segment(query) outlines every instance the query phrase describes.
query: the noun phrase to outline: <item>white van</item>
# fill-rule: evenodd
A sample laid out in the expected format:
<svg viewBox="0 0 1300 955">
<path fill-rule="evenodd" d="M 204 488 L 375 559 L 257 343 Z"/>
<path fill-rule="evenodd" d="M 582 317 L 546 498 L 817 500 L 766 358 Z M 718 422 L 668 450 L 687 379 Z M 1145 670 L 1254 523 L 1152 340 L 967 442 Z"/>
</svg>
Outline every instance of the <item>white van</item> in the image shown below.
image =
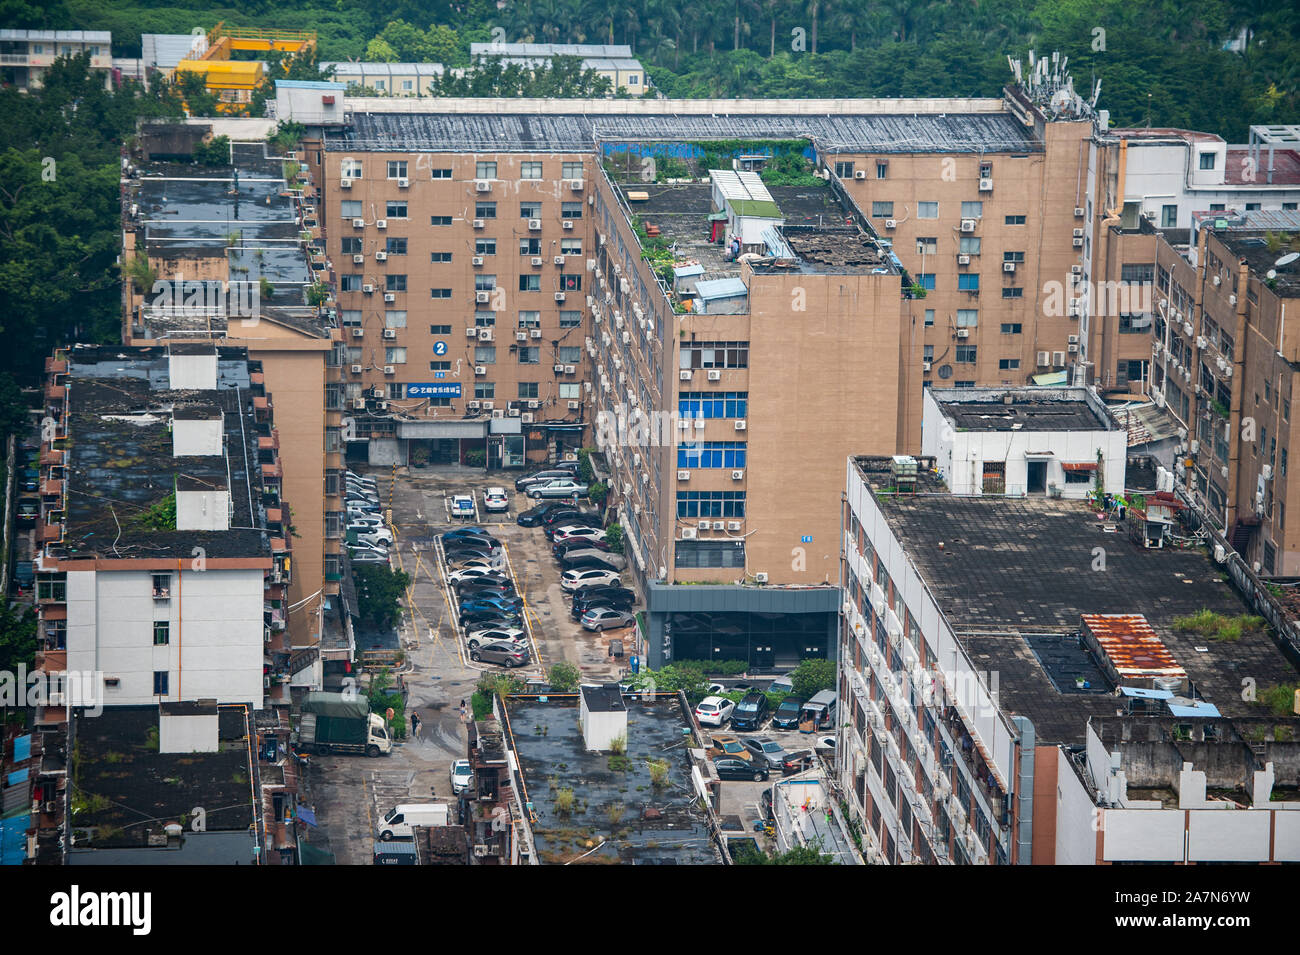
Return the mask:
<svg viewBox="0 0 1300 955">
<path fill-rule="evenodd" d="M 802 706 L 799 717 L 801 725 L 810 721 L 814 723 L 814 731 L 826 728 L 834 723 L 837 707 L 837 693 L 832 690 L 823 690 L 816 694 Z"/>
<path fill-rule="evenodd" d="M 378 835 L 381 840 L 388 841 L 394 838 L 413 838 L 413 826 L 446 826 L 448 822 L 448 806 L 444 804 L 428 803 L 430 804 L 400 804 L 384 816 L 378 828 Z"/>
</svg>

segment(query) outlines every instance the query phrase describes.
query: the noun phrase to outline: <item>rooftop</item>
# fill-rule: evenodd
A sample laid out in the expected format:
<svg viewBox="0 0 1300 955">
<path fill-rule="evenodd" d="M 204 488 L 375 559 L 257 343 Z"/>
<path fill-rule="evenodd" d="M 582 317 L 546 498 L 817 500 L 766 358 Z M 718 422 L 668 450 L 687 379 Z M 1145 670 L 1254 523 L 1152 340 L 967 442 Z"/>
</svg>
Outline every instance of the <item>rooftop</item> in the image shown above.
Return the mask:
<svg viewBox="0 0 1300 955">
<path fill-rule="evenodd" d="M 1225 184 L 1252 188 L 1283 185 L 1300 185 L 1300 154 L 1293 148 L 1230 146 L 1227 151 Z"/>
<path fill-rule="evenodd" d="M 1268 219 L 1260 218 L 1258 213 L 1252 212 L 1242 217 L 1239 225 L 1230 220 L 1226 228 L 1215 228 L 1214 232 L 1231 252 L 1245 261 L 1256 277 L 1272 283 L 1271 287 L 1282 298 L 1300 297 L 1300 257 L 1280 266 L 1278 261 L 1300 248 L 1300 212 L 1274 212 Z M 1281 233 L 1282 243 L 1274 250 L 1270 250 L 1268 232 Z M 1274 222 L 1272 226 L 1264 225 L 1269 221 Z M 1274 273 L 1272 280 L 1268 278 L 1270 272 Z"/>
<path fill-rule="evenodd" d="M 79 845 L 100 849 L 146 848 L 150 832 L 157 838 L 171 822 L 185 827 L 189 841 L 189 818 L 195 807 L 206 807 L 206 833 L 229 832 L 243 836 L 237 857 L 229 861 L 250 862 L 255 839 L 250 829 L 254 819 L 252 782 L 249 777 L 248 725 L 243 706 L 220 706 L 218 718 L 219 751 L 176 754 L 159 754 L 159 712 L 156 706 L 117 706 L 104 708 L 99 716 L 76 718 L 74 766 L 77 790 L 72 796 L 72 824 Z M 193 861 L 210 862 L 219 860 L 204 858 Z M 151 861 L 162 864 L 162 855 Z M 164 846 L 153 851 L 168 852 Z"/>
<path fill-rule="evenodd" d="M 1017 387 L 1010 389 L 991 388 L 977 389 L 929 389 L 930 394 L 954 429 L 961 431 L 1027 431 L 1031 432 L 1098 431 L 1118 430 L 1120 426 L 1099 402 L 1091 397 L 1086 388 Z"/>
<path fill-rule="evenodd" d="M 626 701 L 628 727 L 626 757 L 587 751 L 578 723 L 575 702 L 541 702 L 513 696 L 507 700 L 510 730 L 536 820 L 531 824 L 538 857 L 545 865 L 582 859 L 587 864 L 713 864 L 719 860 L 703 812 L 696 808 L 686 749 L 688 723 L 675 696 L 649 702 L 629 697 Z M 668 765 L 667 784 L 660 788 L 653 786 L 647 760 L 665 760 Z M 570 788 L 576 796 L 571 813 L 557 810 L 557 792 Z"/>
<path fill-rule="evenodd" d="M 1123 524 L 1104 523 L 1083 503 L 1040 498 L 960 497 L 944 493 L 893 494 L 875 493 L 889 529 L 902 546 L 978 670 L 994 673 L 1002 709 L 1031 718 L 1042 742 L 1081 742 L 1088 716 L 1114 716 L 1118 704 L 1096 658 L 1087 650 L 1081 631 L 1084 614 L 1142 614 L 1179 667 L 1185 669 L 1193 691 L 1230 718 L 1263 715 L 1259 705 L 1242 700 L 1242 679 L 1249 677 L 1261 687 L 1296 682 L 1297 674 L 1266 630 L 1244 627 L 1239 639 L 1219 641 L 1194 632 L 1175 629 L 1174 619 L 1207 610 L 1233 618 L 1248 612 L 1239 596 L 1200 549 L 1147 549 L 1130 539 Z M 879 467 L 857 468 L 874 487 L 882 487 Z"/>
<path fill-rule="evenodd" d="M 529 57 L 559 55 L 629 59 L 634 56 L 629 45 L 551 43 L 492 43 L 471 43 L 471 56 L 512 56 Z"/>
</svg>

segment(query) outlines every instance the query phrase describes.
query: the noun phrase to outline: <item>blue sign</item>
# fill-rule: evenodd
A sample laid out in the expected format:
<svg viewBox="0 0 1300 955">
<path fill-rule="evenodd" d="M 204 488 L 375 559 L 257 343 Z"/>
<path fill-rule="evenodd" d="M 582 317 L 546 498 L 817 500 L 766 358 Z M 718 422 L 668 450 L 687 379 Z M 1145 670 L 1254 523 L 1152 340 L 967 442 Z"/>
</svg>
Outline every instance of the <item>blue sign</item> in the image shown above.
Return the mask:
<svg viewBox="0 0 1300 955">
<path fill-rule="evenodd" d="M 407 388 L 407 398 L 444 397 L 460 398 L 462 393 L 460 383 L 439 384 L 435 383 L 408 383 Z"/>
<path fill-rule="evenodd" d="M 810 535 L 805 535 L 801 537 L 801 543 L 809 543 L 813 542 L 813 537 Z"/>
<path fill-rule="evenodd" d="M 433 349 L 434 355 L 441 356 L 447 354 L 448 347 L 446 342 L 442 340 L 434 341 Z"/>
</svg>

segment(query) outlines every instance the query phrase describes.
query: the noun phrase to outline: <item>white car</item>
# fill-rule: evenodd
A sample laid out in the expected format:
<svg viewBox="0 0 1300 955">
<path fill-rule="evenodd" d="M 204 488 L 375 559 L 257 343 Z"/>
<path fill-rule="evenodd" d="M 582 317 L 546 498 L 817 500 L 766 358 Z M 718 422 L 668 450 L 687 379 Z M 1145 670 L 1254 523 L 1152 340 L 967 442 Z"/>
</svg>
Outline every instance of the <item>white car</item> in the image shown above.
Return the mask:
<svg viewBox="0 0 1300 955">
<path fill-rule="evenodd" d="M 471 651 L 484 644 L 503 642 L 527 646 L 528 642 L 525 631 L 519 628 L 502 626 L 474 630 L 468 633 L 466 639 L 466 644 Z"/>
<path fill-rule="evenodd" d="M 387 548 L 393 544 L 393 538 L 391 532 L 385 528 L 376 529 L 368 528 L 358 532 L 356 538 L 358 543 Z"/>
<path fill-rule="evenodd" d="M 720 728 L 733 713 L 735 706 L 734 702 L 718 696 L 709 696 L 700 702 L 694 710 L 697 721 L 703 726 L 706 725 Z"/>
<path fill-rule="evenodd" d="M 562 589 L 566 591 L 577 591 L 589 586 L 606 585 L 615 585 L 621 583 L 620 575 L 616 571 L 590 568 L 566 570 L 561 579 Z"/>
<path fill-rule="evenodd" d="M 496 576 L 504 576 L 502 572 L 493 567 L 488 562 L 465 567 L 451 572 L 449 576 L 449 581 L 453 586 L 467 580 L 489 575 Z"/>
<path fill-rule="evenodd" d="M 469 760 L 456 760 L 450 768 L 450 778 L 453 794 L 459 795 L 468 788 L 473 778 Z"/>
<path fill-rule="evenodd" d="M 552 539 L 553 543 L 559 543 L 565 541 L 577 539 L 599 541 L 603 541 L 607 535 L 604 530 L 587 526 L 573 525 L 559 528 L 554 533 Z"/>
<path fill-rule="evenodd" d="M 509 510 L 509 500 L 504 488 L 498 487 L 491 487 L 484 491 L 484 510 L 488 512 L 504 512 Z"/>
<path fill-rule="evenodd" d="M 473 519 L 475 516 L 475 505 L 473 497 L 469 495 L 454 495 L 451 501 L 450 507 L 451 517 Z"/>
</svg>

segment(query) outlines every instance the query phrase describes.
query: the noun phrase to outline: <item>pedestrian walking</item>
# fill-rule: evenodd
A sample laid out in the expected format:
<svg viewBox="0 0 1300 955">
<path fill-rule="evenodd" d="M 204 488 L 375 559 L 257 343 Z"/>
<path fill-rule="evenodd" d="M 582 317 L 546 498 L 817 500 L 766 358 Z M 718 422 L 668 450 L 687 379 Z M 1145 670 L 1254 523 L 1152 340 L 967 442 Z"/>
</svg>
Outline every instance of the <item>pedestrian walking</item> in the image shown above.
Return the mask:
<svg viewBox="0 0 1300 955">
<path fill-rule="evenodd" d="M 411 727 L 413 736 L 418 734 L 420 719 L 417 713 L 413 710 L 411 714 Z"/>
<path fill-rule="evenodd" d="M 459 706 L 460 712 L 460 716 L 463 722 L 467 720 L 467 708 L 466 701 L 462 699 Z"/>
</svg>

